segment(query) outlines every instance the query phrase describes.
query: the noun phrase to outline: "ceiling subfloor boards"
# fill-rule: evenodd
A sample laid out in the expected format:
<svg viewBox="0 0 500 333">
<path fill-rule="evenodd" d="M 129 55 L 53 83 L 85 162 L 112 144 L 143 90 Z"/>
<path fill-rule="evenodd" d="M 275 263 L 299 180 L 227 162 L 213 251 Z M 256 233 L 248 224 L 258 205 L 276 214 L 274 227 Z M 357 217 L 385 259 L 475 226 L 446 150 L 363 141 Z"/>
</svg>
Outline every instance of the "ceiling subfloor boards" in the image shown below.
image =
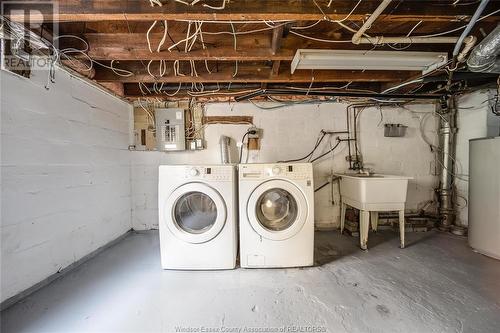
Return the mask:
<svg viewBox="0 0 500 333">
<path fill-rule="evenodd" d="M 58 0 L 58 11 L 44 15 L 44 22 L 58 22 L 60 35 L 75 36 L 58 39 L 60 49 L 84 50 L 84 54 L 77 52 L 71 53 L 72 61 L 63 58 L 62 64 L 127 98 L 150 97 L 169 99 L 194 96 L 201 98 L 227 98 L 245 90 L 261 88 L 270 89 L 276 85 L 305 88 L 317 88 L 334 86 L 377 91 L 420 76 L 421 73 L 407 71 L 299 70 L 291 75 L 290 64 L 298 49 L 343 50 L 386 50 L 449 52 L 454 44 L 411 43 L 407 44 L 356 45 L 351 42 L 353 34 L 380 4 L 380 0 L 349 1 L 345 0 L 228 0 L 225 7 L 219 10 L 208 8 L 203 4 L 220 7 L 223 0 L 202 0 L 193 5 L 187 5 L 171 0 L 162 0 L 163 6 L 152 6 L 149 0 Z M 408 0 L 392 2 L 367 32 L 371 36 L 395 37 L 431 35 L 437 33 L 446 37 L 458 37 L 476 9 L 477 3 L 473 1 L 453 5 L 453 1 L 429 1 Z M 496 14 L 481 20 L 472 32 L 478 38 L 495 28 L 500 15 Z M 490 13 L 499 8 L 500 0 L 491 0 L 484 14 Z M 159 85 L 168 90 L 169 96 L 156 90 Z M 92 69 L 88 70 L 90 64 L 89 59 L 93 59 Z M 22 19 L 12 14 L 12 20 Z M 419 86 L 408 86 L 408 91 Z"/>
<path fill-rule="evenodd" d="M 275 21 L 280 20 L 321 20 L 327 18 L 331 20 L 342 20 L 349 14 L 355 4 L 353 1 L 339 0 L 328 8 L 329 0 L 295 0 L 291 1 L 269 0 L 241 0 L 229 2 L 224 9 L 214 10 L 205 7 L 201 4 L 191 6 L 172 1 L 164 2 L 163 6 L 152 7 L 148 1 L 94 0 L 58 0 L 58 12 L 48 14 L 43 20 L 47 21 L 68 22 L 93 22 L 106 20 L 117 21 L 192 20 L 230 20 L 234 21 L 257 20 Z M 424 20 L 436 22 L 467 21 L 474 10 L 474 6 L 447 6 L 439 5 L 439 1 L 428 2 L 424 6 L 421 1 L 405 1 L 402 5 L 395 2 L 389 6 L 387 11 L 380 19 L 386 21 L 399 21 L 403 22 Z M 380 1 L 366 0 L 360 4 L 355 13 L 350 14 L 350 20 L 362 21 L 379 5 Z M 220 6 L 221 0 L 203 2 L 215 6 Z M 23 19 L 14 15 L 10 19 L 17 20 Z M 488 7 L 494 8 L 494 4 Z"/>
</svg>

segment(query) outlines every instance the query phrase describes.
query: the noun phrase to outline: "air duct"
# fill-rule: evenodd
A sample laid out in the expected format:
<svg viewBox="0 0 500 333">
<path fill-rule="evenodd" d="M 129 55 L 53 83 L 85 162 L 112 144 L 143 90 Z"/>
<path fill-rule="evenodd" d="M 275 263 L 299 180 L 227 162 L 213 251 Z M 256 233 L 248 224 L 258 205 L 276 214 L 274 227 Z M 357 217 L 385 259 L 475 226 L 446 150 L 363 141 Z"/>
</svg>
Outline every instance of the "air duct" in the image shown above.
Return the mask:
<svg viewBox="0 0 500 333">
<path fill-rule="evenodd" d="M 221 164 L 229 164 L 230 162 L 230 154 L 229 150 L 230 144 L 230 138 L 226 136 L 222 135 L 220 138 L 219 145 L 220 143 Z"/>
<path fill-rule="evenodd" d="M 473 49 L 469 58 L 467 61 L 468 70 L 475 72 L 500 73 L 500 60 L 498 57 L 500 53 L 500 25 L 499 25 L 487 36 Z"/>
</svg>

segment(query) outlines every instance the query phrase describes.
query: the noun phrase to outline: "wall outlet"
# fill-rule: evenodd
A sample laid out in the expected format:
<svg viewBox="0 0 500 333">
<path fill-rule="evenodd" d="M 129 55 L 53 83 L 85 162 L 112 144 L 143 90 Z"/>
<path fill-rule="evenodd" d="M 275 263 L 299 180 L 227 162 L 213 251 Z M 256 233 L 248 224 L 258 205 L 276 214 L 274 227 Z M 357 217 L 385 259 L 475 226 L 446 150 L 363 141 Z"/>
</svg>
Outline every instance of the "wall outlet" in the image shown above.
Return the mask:
<svg viewBox="0 0 500 333">
<path fill-rule="evenodd" d="M 248 134 L 248 139 L 258 139 L 262 137 L 262 129 L 258 128 L 254 126 L 248 129 L 248 131 L 256 131 L 256 133 L 254 134 Z"/>
</svg>

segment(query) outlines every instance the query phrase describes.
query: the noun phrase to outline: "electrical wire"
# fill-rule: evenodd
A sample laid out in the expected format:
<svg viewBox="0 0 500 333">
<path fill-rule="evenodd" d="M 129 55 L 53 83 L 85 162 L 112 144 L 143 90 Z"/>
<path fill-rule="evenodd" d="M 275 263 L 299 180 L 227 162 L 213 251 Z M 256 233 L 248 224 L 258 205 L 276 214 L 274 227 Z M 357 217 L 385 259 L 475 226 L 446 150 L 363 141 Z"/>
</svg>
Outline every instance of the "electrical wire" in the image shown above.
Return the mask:
<svg viewBox="0 0 500 333">
<path fill-rule="evenodd" d="M 326 152 L 315 158 L 310 161 L 310 163 L 313 163 L 318 160 L 327 155 L 331 152 L 332 152 L 339 146 L 342 141 L 337 137 L 337 143 L 331 148 Z"/>
<path fill-rule="evenodd" d="M 250 131 L 247 131 L 243 136 L 241 142 L 240 150 L 239 155 L 239 163 L 243 162 L 242 161 L 242 157 L 244 142 L 245 138 L 250 134 Z"/>
<path fill-rule="evenodd" d="M 305 156 L 301 158 L 295 159 L 278 161 L 278 163 L 285 163 L 296 162 L 304 160 L 312 156 L 317 148 L 318 148 L 322 141 L 326 135 L 326 134 L 327 133 L 322 130 L 319 135 L 313 148 L 312 151 Z"/>
<path fill-rule="evenodd" d="M 318 38 L 301 34 L 295 31 L 290 31 L 290 33 L 298 36 L 304 38 L 320 42 L 331 43 L 350 43 L 353 41 L 349 40 L 334 40 Z M 415 38 L 429 38 L 446 35 L 454 32 L 459 31 L 467 27 L 467 25 L 463 25 L 463 26 L 450 30 L 438 33 L 426 35 L 415 36 Z M 478 19 L 477 22 L 496 14 L 500 12 L 500 8 Z M 332 20 L 331 22 L 335 22 L 336 21 Z M 366 37 L 370 38 L 369 36 Z"/>
<path fill-rule="evenodd" d="M 466 28 L 467 26 L 468 25 L 463 25 L 463 26 L 450 30 L 433 34 L 419 36 L 419 37 L 424 38 L 428 38 L 440 36 L 449 34 L 454 32 L 459 31 Z M 500 12 L 500 9 L 498 9 L 490 13 L 479 18 L 477 21 L 478 22 L 491 16 L 496 14 Z"/>
</svg>

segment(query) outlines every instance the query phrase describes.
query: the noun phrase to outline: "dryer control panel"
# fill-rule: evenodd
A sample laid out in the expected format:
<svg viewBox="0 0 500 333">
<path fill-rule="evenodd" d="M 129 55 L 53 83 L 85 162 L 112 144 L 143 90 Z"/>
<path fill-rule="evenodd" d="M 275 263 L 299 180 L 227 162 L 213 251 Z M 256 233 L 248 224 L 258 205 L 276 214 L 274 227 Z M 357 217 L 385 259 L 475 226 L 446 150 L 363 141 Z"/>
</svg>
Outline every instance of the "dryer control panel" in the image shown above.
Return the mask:
<svg viewBox="0 0 500 333">
<path fill-rule="evenodd" d="M 234 177 L 234 169 L 230 168 L 223 167 L 217 166 L 186 166 L 184 175 L 186 179 L 200 179 L 210 181 L 231 181 Z"/>
<path fill-rule="evenodd" d="M 312 179 L 312 165 L 309 163 L 298 163 L 292 164 L 278 163 L 276 164 L 252 164 L 240 165 L 239 168 L 240 178 L 245 179 L 261 179 L 275 177 L 283 177 L 283 178 L 299 180 L 304 179 Z"/>
</svg>

